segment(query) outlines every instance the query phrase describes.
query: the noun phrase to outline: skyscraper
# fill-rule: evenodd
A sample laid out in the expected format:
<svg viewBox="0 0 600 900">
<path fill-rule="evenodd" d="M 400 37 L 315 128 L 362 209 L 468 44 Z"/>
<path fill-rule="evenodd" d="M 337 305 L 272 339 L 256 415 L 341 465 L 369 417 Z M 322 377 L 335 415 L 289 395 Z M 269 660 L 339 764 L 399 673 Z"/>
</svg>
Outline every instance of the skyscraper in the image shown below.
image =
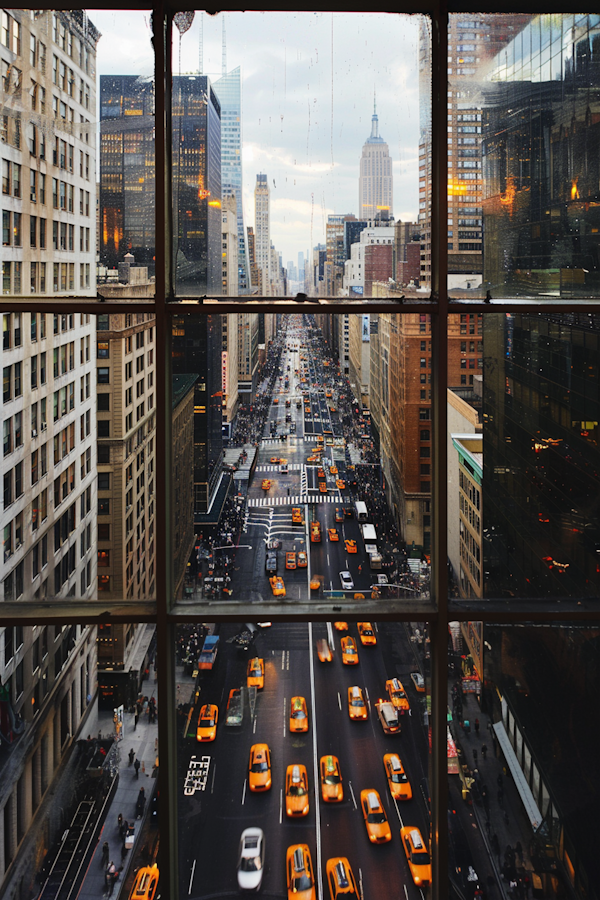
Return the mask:
<svg viewBox="0 0 600 900">
<path fill-rule="evenodd" d="M 182 294 L 208 293 L 215 295 L 222 295 L 221 218 L 221 106 L 207 76 L 186 75 L 173 77 L 173 125 L 172 130 L 173 152 L 173 233 L 177 288 Z"/>
<path fill-rule="evenodd" d="M 127 252 L 132 252 L 138 264 L 148 266 L 151 275 L 154 271 L 155 225 L 154 220 L 154 159 L 154 86 L 152 77 L 115 75 L 100 77 L 100 208 L 99 251 L 101 263 L 115 269 Z"/>
<path fill-rule="evenodd" d="M 234 193 L 237 205 L 238 255 L 238 290 L 240 294 L 248 292 L 252 285 L 248 259 L 242 200 L 241 110 L 241 68 L 237 67 L 216 81 L 213 86 L 221 104 L 221 174 L 223 195 Z"/>
<path fill-rule="evenodd" d="M 270 194 L 266 174 L 257 174 L 255 190 L 255 255 L 256 263 L 262 274 L 262 285 L 258 286 L 261 293 L 266 296 L 270 293 L 271 253 L 270 230 Z"/>
<path fill-rule="evenodd" d="M 374 219 L 378 212 L 393 214 L 393 185 L 392 162 L 387 143 L 378 134 L 378 120 L 375 101 L 370 137 L 364 142 L 360 164 L 359 187 L 359 219 Z"/>
</svg>

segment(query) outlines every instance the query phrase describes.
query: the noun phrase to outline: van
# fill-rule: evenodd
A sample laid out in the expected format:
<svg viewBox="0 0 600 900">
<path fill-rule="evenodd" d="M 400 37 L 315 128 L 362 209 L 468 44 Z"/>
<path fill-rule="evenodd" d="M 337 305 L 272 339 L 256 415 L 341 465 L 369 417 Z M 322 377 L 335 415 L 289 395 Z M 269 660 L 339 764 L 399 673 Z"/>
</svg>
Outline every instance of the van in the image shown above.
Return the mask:
<svg viewBox="0 0 600 900">
<path fill-rule="evenodd" d="M 376 707 L 379 719 L 385 734 L 398 734 L 401 730 L 401 726 L 396 709 L 390 701 L 385 700 L 381 700 L 376 703 Z"/>
<path fill-rule="evenodd" d="M 281 475 L 282 474 L 288 474 L 289 471 L 288 464 L 281 464 L 279 470 Z"/>
</svg>

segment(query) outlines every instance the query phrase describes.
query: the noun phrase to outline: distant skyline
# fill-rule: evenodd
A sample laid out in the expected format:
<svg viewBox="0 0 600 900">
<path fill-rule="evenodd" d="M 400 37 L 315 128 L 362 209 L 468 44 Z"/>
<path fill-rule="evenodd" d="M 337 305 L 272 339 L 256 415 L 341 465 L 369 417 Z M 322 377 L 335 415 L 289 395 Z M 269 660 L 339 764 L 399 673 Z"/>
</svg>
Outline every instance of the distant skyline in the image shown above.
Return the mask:
<svg viewBox="0 0 600 900">
<path fill-rule="evenodd" d="M 374 89 L 381 132 L 385 134 L 393 162 L 395 219 L 416 221 L 418 213 L 418 168 L 419 108 L 417 58 L 419 17 L 393 14 L 277 13 L 225 13 L 228 71 L 239 65 L 242 69 L 243 199 L 246 225 L 253 225 L 256 173 L 267 173 L 271 197 L 271 234 L 274 245 L 286 261 L 324 241 L 327 216 L 334 213 L 354 213 L 358 218 L 357 183 L 362 146 L 370 134 Z M 98 44 L 97 74 L 153 74 L 149 13 L 93 10 L 88 15 L 103 35 Z M 222 73 L 222 17 L 197 12 L 191 29 L 181 37 L 174 28 L 173 74 L 198 72 L 200 16 L 203 20 L 203 72 L 216 81 Z"/>
</svg>

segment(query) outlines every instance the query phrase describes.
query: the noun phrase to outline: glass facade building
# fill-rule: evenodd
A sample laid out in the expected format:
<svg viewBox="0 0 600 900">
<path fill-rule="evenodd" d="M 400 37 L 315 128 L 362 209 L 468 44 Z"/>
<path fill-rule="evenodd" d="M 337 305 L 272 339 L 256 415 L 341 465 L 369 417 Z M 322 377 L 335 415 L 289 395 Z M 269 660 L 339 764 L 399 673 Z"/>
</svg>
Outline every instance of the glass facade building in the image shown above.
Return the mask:
<svg viewBox="0 0 600 900">
<path fill-rule="evenodd" d="M 235 194 L 237 209 L 238 239 L 239 243 L 238 252 L 239 294 L 247 293 L 252 288 L 246 243 L 246 233 L 244 223 L 242 189 L 242 120 L 241 71 L 239 66 L 215 81 L 213 86 L 221 105 L 221 163 L 222 195 Z"/>
<path fill-rule="evenodd" d="M 150 274 L 154 273 L 155 238 L 154 209 L 155 186 L 154 119 L 154 90 L 153 79 L 127 75 L 109 76 L 101 75 L 100 80 L 100 203 L 99 254 L 101 264 L 114 269 L 127 253 L 132 253 L 137 264 L 147 266 Z"/>
<path fill-rule="evenodd" d="M 221 167 L 221 106 L 208 76 L 174 76 L 173 81 L 172 143 L 174 227 L 173 232 L 177 289 L 181 294 L 208 293 L 219 296 L 222 292 L 221 237 L 221 202 L 222 190 Z"/>
<path fill-rule="evenodd" d="M 494 57 L 485 85 L 482 126 L 484 197 L 484 279 L 493 296 L 542 295 L 555 297 L 597 294 L 600 289 L 600 242 L 600 123 L 597 112 L 600 83 L 600 15 L 537 16 Z"/>
</svg>

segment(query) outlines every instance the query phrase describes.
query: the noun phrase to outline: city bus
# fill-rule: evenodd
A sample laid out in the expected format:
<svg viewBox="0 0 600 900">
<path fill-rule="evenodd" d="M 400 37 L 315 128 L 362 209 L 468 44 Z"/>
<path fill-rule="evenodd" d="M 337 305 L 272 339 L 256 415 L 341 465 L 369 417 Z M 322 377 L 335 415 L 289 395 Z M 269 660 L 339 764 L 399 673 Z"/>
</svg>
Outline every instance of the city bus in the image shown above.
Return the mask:
<svg viewBox="0 0 600 900">
<path fill-rule="evenodd" d="M 355 505 L 356 515 L 359 522 L 368 522 L 368 514 L 366 504 L 362 501 L 356 500 Z"/>
</svg>

